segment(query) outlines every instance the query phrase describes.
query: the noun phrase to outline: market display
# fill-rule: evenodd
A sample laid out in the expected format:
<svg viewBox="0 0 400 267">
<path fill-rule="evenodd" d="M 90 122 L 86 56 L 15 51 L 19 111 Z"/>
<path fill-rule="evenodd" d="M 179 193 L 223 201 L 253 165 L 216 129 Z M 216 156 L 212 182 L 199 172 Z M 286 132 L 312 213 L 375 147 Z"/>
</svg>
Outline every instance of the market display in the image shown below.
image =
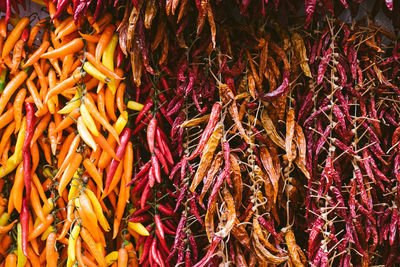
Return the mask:
<svg viewBox="0 0 400 267">
<path fill-rule="evenodd" d="M 396 38 L 399 22 L 400 1 L 370 1 L 374 6 L 368 16 L 347 23 L 337 17 L 348 9 L 352 19 L 365 7 L 363 1 L 329 0 L 319 1 L 143 0 L 77 0 L 31 1 L 42 6 L 43 14 L 24 17 L 18 15 L 31 2 L 2 0 L 0 9 L 4 14 L 0 21 L 0 266 L 375 266 L 395 266 L 399 264 L 400 202 L 400 115 L 399 100 L 400 44 Z M 384 29 L 375 19 L 378 13 L 386 14 L 394 31 Z"/>
</svg>

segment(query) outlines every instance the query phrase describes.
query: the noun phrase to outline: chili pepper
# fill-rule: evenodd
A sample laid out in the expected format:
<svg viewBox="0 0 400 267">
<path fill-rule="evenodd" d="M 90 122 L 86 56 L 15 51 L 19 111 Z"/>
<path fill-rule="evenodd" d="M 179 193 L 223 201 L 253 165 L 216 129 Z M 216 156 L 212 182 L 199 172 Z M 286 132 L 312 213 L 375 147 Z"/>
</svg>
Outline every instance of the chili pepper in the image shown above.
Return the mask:
<svg viewBox="0 0 400 267">
<path fill-rule="evenodd" d="M 145 187 L 142 193 L 140 201 L 140 205 L 142 209 L 143 209 L 146 204 L 147 199 L 148 195 L 150 192 L 150 183 L 148 182 Z"/>
<path fill-rule="evenodd" d="M 29 202 L 31 187 L 31 163 L 30 144 L 32 139 L 34 128 L 35 123 L 34 122 L 34 108 L 32 103 L 25 103 L 26 115 L 26 124 L 25 137 L 23 145 L 22 154 L 23 152 L 24 178 L 24 182 L 26 189 L 26 198 Z"/>
<path fill-rule="evenodd" d="M 161 204 L 158 204 L 157 207 L 158 210 L 162 213 L 168 216 L 171 216 L 172 217 L 176 215 L 176 213 L 170 208 L 165 205 Z"/>
<path fill-rule="evenodd" d="M 152 246 L 153 238 L 150 236 L 149 235 L 146 239 L 146 240 L 143 247 L 142 255 L 140 259 L 139 264 L 142 264 L 144 261 L 148 256 L 150 250 L 151 244 Z"/>
<path fill-rule="evenodd" d="M 177 211 L 185 196 L 185 194 L 188 188 L 188 184 L 184 184 L 183 188 L 181 190 L 176 202 L 176 205 L 174 211 L 175 212 Z"/>
<path fill-rule="evenodd" d="M 122 131 L 120 139 L 120 144 L 117 149 L 116 152 L 116 156 L 121 159 L 122 159 L 123 156 L 125 152 L 125 149 L 130 139 L 131 134 L 131 130 L 128 128 L 126 128 Z M 114 175 L 119 165 L 120 161 L 117 160 L 113 158 L 111 161 L 109 171 L 107 174 L 105 185 L 105 189 L 104 192 L 107 193 L 111 183 L 114 177 Z"/>
<path fill-rule="evenodd" d="M 138 115 L 135 120 L 135 124 L 138 124 L 151 108 L 153 105 L 154 104 L 152 99 L 150 98 L 148 98 L 143 105 L 143 107 L 140 111 Z"/>
<path fill-rule="evenodd" d="M 129 220 L 130 222 L 135 223 L 141 223 L 145 222 L 150 221 L 151 218 L 150 215 L 145 214 L 145 215 L 132 216 Z"/>
<path fill-rule="evenodd" d="M 26 197 L 25 197 L 22 202 L 22 206 L 20 218 L 21 222 L 21 241 L 23 254 L 28 258 L 29 258 L 27 250 L 28 249 L 28 245 L 29 225 L 29 220 L 28 201 Z"/>
<path fill-rule="evenodd" d="M 217 123 L 222 108 L 221 104 L 217 102 L 213 105 L 209 121 L 205 129 L 204 130 L 202 135 L 199 141 L 199 143 L 192 155 L 188 157 L 188 160 L 192 160 L 202 152 L 206 143 L 212 134 Z"/>
<path fill-rule="evenodd" d="M 153 153 L 154 151 L 154 140 L 156 132 L 157 126 L 157 120 L 156 118 L 152 118 L 149 123 L 147 129 L 147 140 L 149 148 L 150 153 Z"/>
<path fill-rule="evenodd" d="M 147 173 L 150 168 L 151 164 L 149 160 L 145 165 L 143 165 L 141 169 L 130 182 L 126 185 L 127 187 L 132 185 L 134 182 L 142 177 Z"/>
<path fill-rule="evenodd" d="M 394 243 L 396 236 L 397 231 L 398 217 L 398 211 L 397 207 L 393 207 L 392 212 L 392 216 L 389 229 L 389 244 L 392 246 Z"/>
<path fill-rule="evenodd" d="M 202 220 L 198 210 L 197 207 L 195 200 L 194 196 L 193 198 L 192 196 L 189 200 L 189 205 L 191 209 L 189 210 L 196 218 L 201 225 L 205 225 L 204 224 L 203 220 Z"/>
</svg>

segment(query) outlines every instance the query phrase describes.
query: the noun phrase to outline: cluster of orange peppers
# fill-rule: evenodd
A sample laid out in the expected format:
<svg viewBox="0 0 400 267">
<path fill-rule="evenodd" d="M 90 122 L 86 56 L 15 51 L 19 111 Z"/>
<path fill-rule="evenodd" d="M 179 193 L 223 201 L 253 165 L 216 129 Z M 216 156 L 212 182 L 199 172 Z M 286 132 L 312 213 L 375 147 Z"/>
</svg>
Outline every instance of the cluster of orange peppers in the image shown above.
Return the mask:
<svg viewBox="0 0 400 267">
<path fill-rule="evenodd" d="M 52 20 L 57 8 L 49 0 L 48 7 L 50 17 L 34 23 L 27 17 L 11 19 L 8 25 L 3 18 L 0 22 L 0 50 L 1 54 L 0 99 L 0 178 L 0 190 L 9 185 L 9 195 L 3 195 L 0 202 L 0 266 L 65 266 L 137 266 L 142 247 L 135 250 L 131 241 L 150 234 L 140 222 L 128 222 L 123 218 L 129 201 L 136 202 L 138 196 L 130 194 L 130 188 L 126 186 L 131 180 L 134 156 L 133 146 L 129 139 L 128 114 L 124 99 L 126 87 L 123 70 L 116 63 L 118 40 L 110 13 L 95 22 L 88 16 L 80 22 L 87 23 L 94 33 L 86 34 L 76 24 L 72 15 Z M 130 101 L 128 106 L 139 111 L 143 105 Z M 106 247 L 115 242 L 115 250 L 110 252 Z M 103 185 L 103 174 L 111 177 Z M 109 225 L 107 217 L 113 217 L 113 225 Z M 131 205 L 128 214 L 136 210 Z"/>
</svg>

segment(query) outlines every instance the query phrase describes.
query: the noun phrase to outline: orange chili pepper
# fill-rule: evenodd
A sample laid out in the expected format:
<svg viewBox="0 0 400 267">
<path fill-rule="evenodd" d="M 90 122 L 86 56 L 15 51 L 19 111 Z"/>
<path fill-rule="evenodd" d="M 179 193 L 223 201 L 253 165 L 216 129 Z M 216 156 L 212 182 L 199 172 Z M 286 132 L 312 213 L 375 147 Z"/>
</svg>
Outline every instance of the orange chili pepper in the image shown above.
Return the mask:
<svg viewBox="0 0 400 267">
<path fill-rule="evenodd" d="M 4 89 L 0 97 L 0 114 L 2 114 L 5 108 L 11 97 L 14 93 L 22 84 L 28 76 L 26 72 L 24 71 L 20 71 L 12 80 L 8 82 L 7 86 Z"/>
<path fill-rule="evenodd" d="M 100 61 L 102 55 L 106 47 L 111 39 L 113 35 L 115 30 L 115 26 L 113 25 L 107 25 L 102 34 L 100 38 L 96 48 L 95 57 L 96 61 Z"/>
<path fill-rule="evenodd" d="M 76 53 L 82 50 L 84 46 L 84 43 L 81 38 L 75 38 L 75 39 L 61 47 L 48 52 L 42 55 L 41 54 L 41 58 L 47 58 L 45 59 L 54 58 L 59 58 L 67 55 Z"/>
<path fill-rule="evenodd" d="M 32 65 L 40 59 L 41 55 L 42 55 L 46 52 L 50 45 L 50 42 L 46 41 L 44 41 L 39 47 L 39 48 L 35 50 L 35 51 L 28 59 L 25 63 L 25 64 L 20 67 L 25 68 L 26 68 Z"/>
<path fill-rule="evenodd" d="M 90 233 L 87 231 L 85 227 L 82 227 L 80 234 L 83 240 L 87 245 L 89 250 L 96 260 L 100 267 L 106 267 L 107 265 L 104 258 L 104 254 L 99 250 L 97 245 Z"/>
<path fill-rule="evenodd" d="M 47 267 L 57 267 L 57 263 L 58 259 L 59 256 L 57 251 L 55 250 L 56 244 L 56 234 L 54 233 L 50 233 L 46 241 L 46 245 L 45 250 L 46 261 Z"/>
<path fill-rule="evenodd" d="M 59 194 L 61 195 L 66 187 L 68 185 L 77 169 L 80 165 L 82 161 L 82 155 L 79 153 L 75 153 L 75 155 L 73 156 L 69 165 L 65 170 L 65 171 L 62 176 L 59 183 L 58 190 Z"/>
<path fill-rule="evenodd" d="M 119 136 L 116 131 L 109 123 L 106 119 L 103 118 L 97 109 L 91 96 L 88 94 L 84 100 L 86 106 L 88 110 L 91 114 L 95 120 L 99 121 L 109 132 L 115 139 L 119 145 Z"/>
<path fill-rule="evenodd" d="M 115 112 L 115 105 L 114 107 L 115 99 L 115 95 L 114 95 L 109 87 L 107 87 L 105 91 L 105 101 L 107 114 L 111 121 L 116 121 L 117 119 Z"/>
<path fill-rule="evenodd" d="M 100 61 L 96 61 L 96 59 L 91 53 L 87 52 L 85 52 L 84 55 L 89 62 L 96 68 L 105 75 L 109 78 L 113 78 L 119 80 L 124 79 L 121 77 L 113 71 L 108 68 L 102 63 Z"/>
<path fill-rule="evenodd" d="M 28 241 L 32 241 L 33 240 L 40 235 L 53 223 L 54 219 L 52 215 L 50 214 L 44 219 L 46 220 L 41 222 L 31 231 L 30 232 L 28 237 Z"/>
</svg>

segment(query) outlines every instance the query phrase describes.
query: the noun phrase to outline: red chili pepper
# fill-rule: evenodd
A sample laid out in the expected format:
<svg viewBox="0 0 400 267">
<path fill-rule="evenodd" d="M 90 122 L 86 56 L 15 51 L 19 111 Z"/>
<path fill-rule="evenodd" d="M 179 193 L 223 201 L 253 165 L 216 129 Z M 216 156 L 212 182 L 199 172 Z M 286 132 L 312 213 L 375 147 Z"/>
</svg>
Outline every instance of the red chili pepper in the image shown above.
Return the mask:
<svg viewBox="0 0 400 267">
<path fill-rule="evenodd" d="M 116 65 L 117 68 L 120 68 L 121 65 L 125 57 L 125 56 L 122 51 L 120 47 L 121 46 L 117 46 L 117 50 Z"/>
<path fill-rule="evenodd" d="M 209 120 L 207 125 L 203 132 L 198 145 L 195 150 L 192 154 L 193 155 L 189 156 L 188 160 L 192 160 L 202 152 L 206 143 L 212 134 L 216 125 L 219 120 L 220 113 L 222 108 L 222 105 L 218 102 L 213 105 Z"/>
<path fill-rule="evenodd" d="M 170 208 L 163 204 L 158 204 L 157 207 L 158 210 L 164 214 L 168 216 L 176 216 L 176 213 Z"/>
<path fill-rule="evenodd" d="M 145 207 L 135 211 L 136 212 L 132 213 L 131 217 L 137 216 L 149 210 L 151 207 L 150 205 L 146 205 Z"/>
<path fill-rule="evenodd" d="M 320 233 L 322 228 L 325 224 L 325 222 L 323 218 L 322 217 L 318 217 L 312 224 L 312 228 L 309 235 L 308 242 L 308 251 L 314 251 L 314 248 L 316 244 L 315 241 L 316 241 L 318 236 Z"/>
<path fill-rule="evenodd" d="M 161 151 L 157 148 L 156 148 L 154 152 L 156 153 L 154 153 L 159 161 L 163 167 L 164 172 L 168 175 L 169 173 L 169 169 L 165 158 Z"/>
<path fill-rule="evenodd" d="M 149 97 L 145 102 L 143 107 L 142 109 L 138 114 L 137 118 L 135 120 L 135 124 L 138 124 L 151 108 L 152 107 L 154 103 L 152 99 Z"/>
<path fill-rule="evenodd" d="M 204 226 L 204 224 L 203 220 L 202 220 L 198 210 L 196 202 L 194 196 L 189 199 L 189 204 L 190 208 L 189 212 L 193 214 L 201 225 Z"/>
<path fill-rule="evenodd" d="M 32 138 L 34 130 L 35 122 L 34 107 L 32 103 L 29 103 L 25 102 L 26 116 L 26 122 L 25 139 L 24 139 L 22 152 L 23 156 L 24 181 L 25 187 L 25 191 L 26 195 L 25 196 L 28 202 L 29 202 L 31 191 L 31 158 L 30 145 Z"/>
<path fill-rule="evenodd" d="M 165 239 L 162 238 L 160 234 L 160 232 L 157 228 L 155 231 L 155 232 L 158 239 L 160 243 L 161 247 L 165 252 L 169 254 L 170 252 L 166 243 Z"/>
<path fill-rule="evenodd" d="M 154 139 L 156 131 L 157 126 L 157 122 L 158 122 L 156 118 L 152 118 L 149 123 L 147 129 L 147 140 L 149 148 L 150 153 L 153 153 L 154 151 L 154 143 L 155 139 Z"/>
<path fill-rule="evenodd" d="M 152 188 L 155 184 L 155 180 L 156 182 L 154 174 L 154 169 L 155 168 L 151 167 L 148 174 L 148 180 L 150 188 Z"/>
<path fill-rule="evenodd" d="M 160 234 L 161 238 L 165 240 L 165 236 L 163 228 L 163 225 L 160 218 L 160 214 L 159 216 L 158 214 L 154 216 L 155 224 Z"/>
<path fill-rule="evenodd" d="M 151 157 L 151 161 L 153 173 L 155 180 L 159 183 L 161 183 L 161 176 L 160 165 L 158 160 L 155 154 L 154 153 Z"/>
<path fill-rule="evenodd" d="M 175 212 L 177 211 L 185 196 L 185 192 L 186 193 L 188 188 L 188 184 L 184 184 L 183 188 L 181 190 L 179 195 L 177 199 L 176 205 L 174 211 Z"/>
<path fill-rule="evenodd" d="M 140 205 L 142 209 L 145 207 L 148 196 L 150 192 L 150 186 L 148 182 L 142 193 L 140 201 Z"/>
<path fill-rule="evenodd" d="M 150 161 L 149 161 L 144 165 L 143 165 L 141 169 L 130 182 L 126 185 L 127 187 L 133 184 L 134 182 L 135 181 L 139 179 L 146 174 L 149 169 L 151 165 Z"/>
<path fill-rule="evenodd" d="M 157 256 L 157 240 L 154 238 L 151 245 L 150 251 L 151 257 L 154 261 L 156 263 L 161 266 L 161 262 L 159 258 Z"/>
<path fill-rule="evenodd" d="M 28 258 L 29 258 L 27 250 L 28 246 L 29 225 L 29 216 L 28 205 L 28 201 L 25 196 L 24 200 L 23 198 L 21 213 L 20 215 L 21 227 L 21 236 L 22 250 L 24 255 Z"/>
<path fill-rule="evenodd" d="M 130 222 L 137 223 L 141 223 L 146 222 L 151 220 L 151 216 L 147 214 L 138 216 L 131 217 L 128 221 Z"/>
<path fill-rule="evenodd" d="M 197 262 L 198 258 L 198 248 L 195 240 L 193 235 L 190 232 L 188 235 L 188 239 L 192 249 L 193 254 L 193 258 L 194 262 Z"/>
<path fill-rule="evenodd" d="M 206 255 L 196 264 L 195 263 L 194 267 L 206 266 L 209 261 L 211 260 L 215 250 L 219 244 L 221 240 L 221 237 L 215 235 L 213 238 L 213 239 L 210 246 L 207 251 Z"/>
<path fill-rule="evenodd" d="M 151 245 L 152 245 L 153 239 L 151 236 L 148 236 L 146 239 L 145 243 L 144 244 L 142 254 L 140 259 L 139 264 L 141 264 L 143 263 L 145 259 L 147 259 L 149 255 L 147 254 L 149 254 Z"/>
<path fill-rule="evenodd" d="M 182 162 L 181 173 L 180 172 L 181 176 L 181 181 L 183 181 L 186 175 L 186 171 L 188 160 L 187 156 L 185 155 L 184 155 L 181 162 Z"/>
<path fill-rule="evenodd" d="M 148 175 L 144 177 L 140 180 L 138 182 L 131 191 L 133 193 L 140 191 L 149 181 L 149 177 L 148 176 L 150 175 Z"/>
<path fill-rule="evenodd" d="M 261 95 L 260 96 L 261 99 L 265 101 L 272 101 L 287 94 L 289 89 L 290 89 L 289 82 L 290 72 L 289 70 L 285 70 L 283 74 L 283 81 L 281 85 L 278 88 L 271 92 Z"/>
<path fill-rule="evenodd" d="M 116 156 L 120 159 L 122 159 L 124 155 L 126 147 L 129 141 L 131 136 L 131 132 L 130 128 L 126 127 L 125 127 L 121 134 L 120 139 L 120 144 L 117 149 L 116 152 Z M 114 175 L 120 163 L 120 161 L 113 158 L 110 164 L 109 171 L 108 171 L 105 184 L 105 188 L 104 192 L 107 193 L 110 185 L 114 177 Z"/>
<path fill-rule="evenodd" d="M 176 234 L 176 232 L 172 230 L 165 226 L 164 225 L 164 229 L 165 233 L 171 235 L 175 236 Z"/>
<path fill-rule="evenodd" d="M 394 207 L 392 210 L 391 220 L 389 230 L 389 243 L 392 247 L 394 244 L 394 243 L 396 236 L 397 231 L 398 217 L 398 211 L 397 207 Z"/>
</svg>

